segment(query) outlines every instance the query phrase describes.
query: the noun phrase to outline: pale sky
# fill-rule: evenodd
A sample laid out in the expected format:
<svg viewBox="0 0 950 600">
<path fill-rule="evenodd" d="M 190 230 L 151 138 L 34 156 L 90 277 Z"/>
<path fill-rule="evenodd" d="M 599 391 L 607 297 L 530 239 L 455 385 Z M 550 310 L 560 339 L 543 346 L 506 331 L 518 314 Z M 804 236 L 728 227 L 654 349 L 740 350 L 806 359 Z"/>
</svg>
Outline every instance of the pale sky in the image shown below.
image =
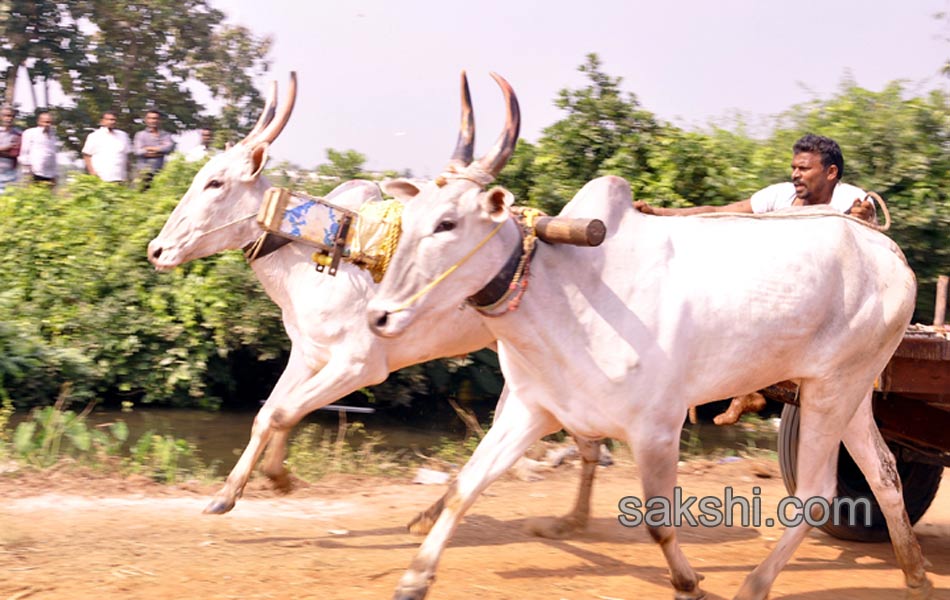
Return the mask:
<svg viewBox="0 0 950 600">
<path fill-rule="evenodd" d="M 494 70 L 510 81 L 522 106 L 522 138 L 536 142 L 544 128 L 563 116 L 553 103 L 559 89 L 586 85 L 577 68 L 591 51 L 600 55 L 605 73 L 623 78 L 622 88 L 637 95 L 643 107 L 664 120 L 695 129 L 740 113 L 754 126 L 802 101 L 830 98 L 848 75 L 863 87 L 877 91 L 894 79 L 906 80 L 912 94 L 950 86 L 938 71 L 950 55 L 950 28 L 933 14 L 950 10 L 950 0 L 798 0 L 790 3 L 767 0 L 537 0 L 359 0 L 353 1 L 211 0 L 234 21 L 257 33 L 274 35 L 271 77 L 285 90 L 289 70 L 298 72 L 299 90 L 294 116 L 272 149 L 272 159 L 286 159 L 308 169 L 325 161 L 325 148 L 354 149 L 366 155 L 369 169 L 410 169 L 418 176 L 438 174 L 454 148 L 459 116 L 458 77 L 463 68 L 469 73 L 478 133 L 476 155 L 483 153 L 499 135 L 503 117 L 503 98 L 488 73 Z"/>
</svg>

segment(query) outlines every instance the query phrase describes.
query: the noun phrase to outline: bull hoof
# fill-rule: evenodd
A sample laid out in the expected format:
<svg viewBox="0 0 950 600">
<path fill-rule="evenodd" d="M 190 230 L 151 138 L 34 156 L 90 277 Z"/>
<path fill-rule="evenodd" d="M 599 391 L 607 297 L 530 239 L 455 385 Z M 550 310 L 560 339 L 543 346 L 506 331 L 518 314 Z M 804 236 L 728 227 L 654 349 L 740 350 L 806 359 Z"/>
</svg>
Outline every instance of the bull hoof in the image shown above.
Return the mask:
<svg viewBox="0 0 950 600">
<path fill-rule="evenodd" d="M 905 600 L 930 600 L 933 596 L 933 584 L 928 578 L 924 580 L 924 585 L 916 587 L 907 587 L 905 594 Z"/>
<path fill-rule="evenodd" d="M 423 600 L 426 596 L 428 591 L 428 587 L 423 587 L 419 588 L 397 588 L 391 600 Z"/>
<path fill-rule="evenodd" d="M 279 493 L 285 495 L 293 491 L 294 487 L 294 483 L 291 477 L 287 471 L 283 471 L 276 474 L 267 474 L 268 479 L 269 479 L 274 490 Z"/>
<path fill-rule="evenodd" d="M 224 514 L 232 510 L 235 505 L 235 500 L 230 498 L 224 499 L 218 498 L 214 498 L 203 511 L 204 514 Z"/>
<path fill-rule="evenodd" d="M 434 520 L 430 518 L 426 512 L 421 512 L 407 524 L 407 528 L 410 534 L 415 535 L 423 536 L 428 534 L 434 524 Z"/>
<path fill-rule="evenodd" d="M 586 522 L 580 522 L 577 520 L 565 517 L 541 517 L 530 519 L 526 521 L 525 528 L 530 535 L 550 539 L 563 539 L 569 537 L 577 532 L 583 531 L 586 527 Z"/>
<path fill-rule="evenodd" d="M 693 590 L 689 592 L 680 591 L 675 592 L 674 596 L 674 600 L 701 600 L 706 598 L 706 593 L 698 587 Z"/>
</svg>

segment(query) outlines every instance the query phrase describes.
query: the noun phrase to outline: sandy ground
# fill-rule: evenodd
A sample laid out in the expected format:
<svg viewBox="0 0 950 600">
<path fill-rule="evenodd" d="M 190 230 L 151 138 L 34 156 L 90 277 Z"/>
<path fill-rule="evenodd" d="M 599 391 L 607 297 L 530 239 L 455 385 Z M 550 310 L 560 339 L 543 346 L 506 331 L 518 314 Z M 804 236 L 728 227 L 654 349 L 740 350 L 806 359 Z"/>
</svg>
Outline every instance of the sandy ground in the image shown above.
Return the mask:
<svg viewBox="0 0 950 600">
<path fill-rule="evenodd" d="M 405 480 L 337 477 L 312 485 L 301 485 L 291 496 L 277 497 L 256 479 L 234 511 L 222 517 L 200 514 L 214 488 L 195 485 L 163 487 L 144 480 L 120 480 L 62 472 L 41 475 L 0 474 L 0 600 L 135 598 L 140 599 L 181 599 L 258 598 L 333 599 L 388 598 L 421 541 L 405 532 L 404 523 L 444 492 L 445 485 L 413 485 Z M 663 557 L 644 529 L 619 526 L 617 504 L 621 497 L 640 494 L 636 467 L 628 464 L 599 469 L 589 530 L 564 541 L 533 538 L 522 529 L 528 517 L 562 514 L 572 504 L 578 467 L 566 467 L 545 474 L 545 480 L 530 483 L 507 478 L 495 483 L 473 507 L 445 553 L 429 599 L 611 599 L 672 598 Z M 901 598 L 903 579 L 889 545 L 844 542 L 813 531 L 777 580 L 770 597 L 802 600 L 885 599 Z M 684 528 L 680 536 L 685 553 L 705 579 L 703 586 L 710 599 L 731 598 L 748 572 L 776 545 L 780 528 Z M 686 494 L 722 496 L 726 484 L 749 496 L 758 485 L 766 516 L 785 494 L 775 463 L 743 461 L 724 464 L 690 463 L 683 467 L 680 482 Z M 945 483 L 931 510 L 916 527 L 937 590 L 934 598 L 950 600 L 950 484 Z"/>
</svg>

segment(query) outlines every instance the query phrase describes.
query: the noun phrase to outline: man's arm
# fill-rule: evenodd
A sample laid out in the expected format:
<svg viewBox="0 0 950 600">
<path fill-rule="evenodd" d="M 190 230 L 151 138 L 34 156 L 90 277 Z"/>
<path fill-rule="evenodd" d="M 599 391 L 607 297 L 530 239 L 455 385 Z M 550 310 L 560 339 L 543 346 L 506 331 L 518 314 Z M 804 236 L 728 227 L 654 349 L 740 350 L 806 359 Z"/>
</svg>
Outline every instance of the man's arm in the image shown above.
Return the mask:
<svg viewBox="0 0 950 600">
<path fill-rule="evenodd" d="M 98 176 L 92 164 L 92 159 L 91 155 L 87 154 L 83 154 L 83 158 L 85 163 L 88 174 L 95 176 Z"/>
<path fill-rule="evenodd" d="M 751 198 L 720 206 L 706 205 L 684 208 L 675 208 L 653 207 L 643 201 L 634 201 L 634 207 L 645 214 L 649 214 L 661 216 L 685 216 L 701 214 L 729 212 L 740 213 L 752 213 Z"/>
<path fill-rule="evenodd" d="M 144 131 L 141 131 L 134 134 L 133 139 L 133 152 L 136 157 L 142 158 L 151 156 L 152 147 L 148 146 L 145 146 L 145 140 Z"/>
<path fill-rule="evenodd" d="M 156 154 L 166 155 L 172 152 L 175 148 L 175 144 L 170 133 L 166 132 L 162 132 L 160 139 L 160 144 L 156 148 Z"/>
</svg>

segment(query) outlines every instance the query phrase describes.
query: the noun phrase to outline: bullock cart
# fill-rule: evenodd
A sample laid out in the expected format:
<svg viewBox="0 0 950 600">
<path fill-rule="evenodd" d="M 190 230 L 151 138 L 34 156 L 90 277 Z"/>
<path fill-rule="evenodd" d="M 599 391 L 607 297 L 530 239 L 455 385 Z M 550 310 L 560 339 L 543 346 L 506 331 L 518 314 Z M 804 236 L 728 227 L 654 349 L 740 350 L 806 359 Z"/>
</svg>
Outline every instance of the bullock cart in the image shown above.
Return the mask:
<svg viewBox="0 0 950 600">
<path fill-rule="evenodd" d="M 950 466 L 950 328 L 943 326 L 941 316 L 934 326 L 910 325 L 902 341 L 875 385 L 873 404 L 874 415 L 883 437 L 894 454 L 902 483 L 905 506 L 911 522 L 916 523 L 926 512 L 937 492 L 944 468 Z M 870 489 L 859 469 L 842 445 L 838 462 L 838 495 L 854 498 L 868 498 L 871 508 L 870 527 L 865 527 L 865 507 L 860 504 L 855 505 L 856 518 L 851 526 L 847 517 L 822 527 L 827 533 L 842 539 L 862 541 L 884 541 L 888 539 L 887 526 Z M 798 444 L 799 411 L 794 383 L 785 382 L 764 390 L 765 397 L 785 402 L 778 437 L 778 452 L 782 476 L 787 490 L 793 494 L 796 484 L 796 463 Z"/>
</svg>

